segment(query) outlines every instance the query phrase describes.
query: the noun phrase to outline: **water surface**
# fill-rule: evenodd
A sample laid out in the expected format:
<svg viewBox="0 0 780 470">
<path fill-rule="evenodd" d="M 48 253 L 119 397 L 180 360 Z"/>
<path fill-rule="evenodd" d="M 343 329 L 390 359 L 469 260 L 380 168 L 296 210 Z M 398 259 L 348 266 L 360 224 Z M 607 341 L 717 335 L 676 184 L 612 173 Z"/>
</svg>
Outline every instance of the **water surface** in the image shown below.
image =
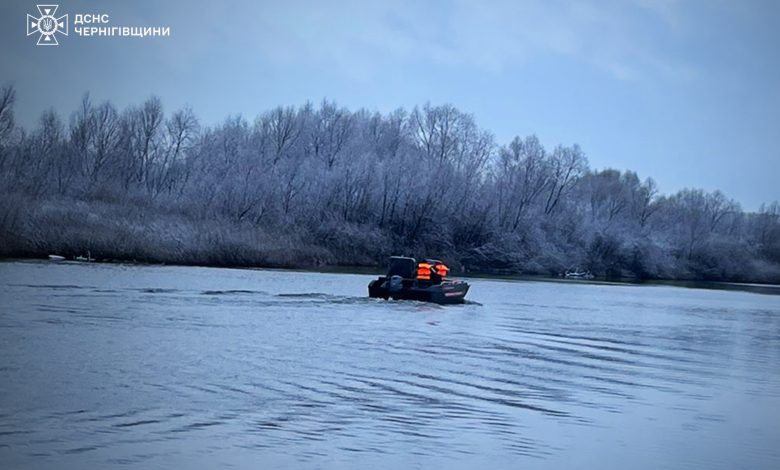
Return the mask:
<svg viewBox="0 0 780 470">
<path fill-rule="evenodd" d="M 367 299 L 366 286 L 371 276 L 280 271 L 62 263 L 4 262 L 0 270 L 0 468 L 375 468 L 568 468 L 778 469 L 780 458 L 780 296 L 659 286 L 626 286 L 474 279 L 469 298 L 476 303 L 445 307 L 428 304 Z"/>
</svg>

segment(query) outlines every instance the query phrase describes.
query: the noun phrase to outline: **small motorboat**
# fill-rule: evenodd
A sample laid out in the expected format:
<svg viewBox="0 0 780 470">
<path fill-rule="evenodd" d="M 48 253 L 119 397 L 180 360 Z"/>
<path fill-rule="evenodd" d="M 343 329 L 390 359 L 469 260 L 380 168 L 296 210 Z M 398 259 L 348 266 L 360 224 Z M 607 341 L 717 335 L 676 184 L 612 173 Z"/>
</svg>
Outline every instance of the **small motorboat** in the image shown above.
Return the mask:
<svg viewBox="0 0 780 470">
<path fill-rule="evenodd" d="M 376 298 L 400 300 L 412 300 L 437 303 L 438 304 L 452 304 L 463 303 L 470 286 L 467 282 L 458 280 L 444 280 L 440 282 L 417 280 L 416 275 L 417 263 L 414 258 L 394 256 L 390 258 L 388 273 L 370 282 L 368 286 L 369 297 Z"/>
<path fill-rule="evenodd" d="M 576 279 L 584 279 L 589 280 L 594 278 L 594 275 L 589 271 L 581 271 L 578 269 L 574 271 L 565 271 L 565 278 Z"/>
<path fill-rule="evenodd" d="M 87 255 L 86 257 L 82 256 L 78 256 L 74 258 L 76 261 L 85 262 L 90 262 L 94 261 L 94 258 L 92 258 L 91 253 L 90 251 L 87 251 Z"/>
<path fill-rule="evenodd" d="M 66 259 L 64 256 L 54 254 L 50 254 L 49 256 L 48 254 L 48 260 L 57 262 L 62 261 Z"/>
</svg>

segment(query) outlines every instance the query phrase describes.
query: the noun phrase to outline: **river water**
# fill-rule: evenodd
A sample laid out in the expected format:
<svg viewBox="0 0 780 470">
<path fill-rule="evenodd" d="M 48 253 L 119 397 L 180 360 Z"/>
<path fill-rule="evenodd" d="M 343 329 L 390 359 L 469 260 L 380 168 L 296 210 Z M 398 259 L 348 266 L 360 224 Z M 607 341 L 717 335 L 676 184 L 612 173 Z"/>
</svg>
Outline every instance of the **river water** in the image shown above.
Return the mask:
<svg viewBox="0 0 780 470">
<path fill-rule="evenodd" d="M 278 271 L 33 262 L 0 262 L 0 469 L 111 468 L 308 468 L 507 468 L 692 469 L 780 469 L 780 296 L 662 286 L 598 285 L 574 282 L 532 282 L 473 279 L 469 305 L 449 306 L 367 299 L 366 285 L 372 276 Z"/>
</svg>

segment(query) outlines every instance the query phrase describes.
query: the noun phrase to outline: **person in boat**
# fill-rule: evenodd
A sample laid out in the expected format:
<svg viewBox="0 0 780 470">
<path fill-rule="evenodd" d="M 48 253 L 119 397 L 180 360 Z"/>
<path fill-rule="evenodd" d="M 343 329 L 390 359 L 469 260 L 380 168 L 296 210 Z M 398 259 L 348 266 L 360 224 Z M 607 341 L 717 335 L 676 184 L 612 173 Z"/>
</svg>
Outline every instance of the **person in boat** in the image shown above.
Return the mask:
<svg viewBox="0 0 780 470">
<path fill-rule="evenodd" d="M 426 260 L 424 261 L 420 261 L 417 266 L 416 278 L 418 282 L 424 284 L 431 283 L 432 279 L 433 272 L 433 265 Z"/>
<path fill-rule="evenodd" d="M 432 269 L 431 280 L 433 284 L 438 284 L 444 281 L 450 269 L 442 262 L 438 260 L 426 260 L 432 265 Z"/>
<path fill-rule="evenodd" d="M 423 281 L 424 283 L 439 284 L 444 281 L 450 269 L 442 262 L 438 260 L 426 259 L 425 261 L 418 263 L 417 276 L 418 281 Z"/>
</svg>

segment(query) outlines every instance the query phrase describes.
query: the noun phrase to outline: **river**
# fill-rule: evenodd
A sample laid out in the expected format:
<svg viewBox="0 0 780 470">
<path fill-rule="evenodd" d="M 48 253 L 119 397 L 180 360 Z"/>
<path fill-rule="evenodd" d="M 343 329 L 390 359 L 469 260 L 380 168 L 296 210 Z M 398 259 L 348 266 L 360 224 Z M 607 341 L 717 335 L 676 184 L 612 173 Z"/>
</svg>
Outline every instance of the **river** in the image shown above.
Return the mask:
<svg viewBox="0 0 780 470">
<path fill-rule="evenodd" d="M 0 469 L 136 468 L 141 469 L 281 468 L 374 469 L 419 468 L 660 469 L 780 469 L 780 296 L 734 291 L 582 283 L 471 279 L 470 304 L 451 306 L 367 299 L 368 275 L 77 263 L 1 262 L 0 279 Z"/>
</svg>

